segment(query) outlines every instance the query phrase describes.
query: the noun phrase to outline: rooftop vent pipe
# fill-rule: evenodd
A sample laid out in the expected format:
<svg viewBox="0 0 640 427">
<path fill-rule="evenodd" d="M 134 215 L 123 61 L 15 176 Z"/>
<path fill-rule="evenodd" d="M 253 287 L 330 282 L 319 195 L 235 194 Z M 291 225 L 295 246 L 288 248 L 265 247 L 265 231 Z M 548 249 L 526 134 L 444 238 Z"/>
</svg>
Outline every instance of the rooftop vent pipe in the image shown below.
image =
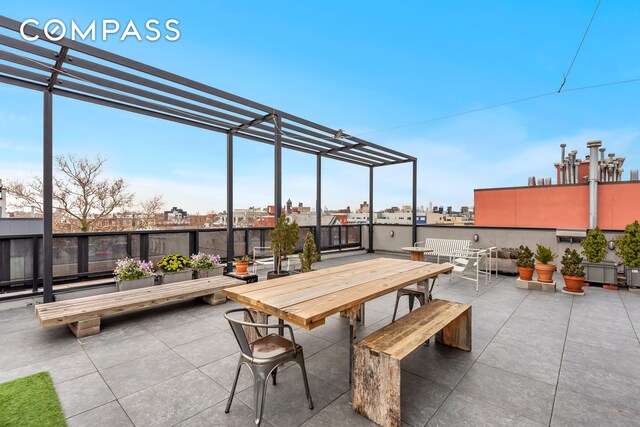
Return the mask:
<svg viewBox="0 0 640 427">
<path fill-rule="evenodd" d="M 589 228 L 592 229 L 598 225 L 597 218 L 597 205 L 598 175 L 599 171 L 598 164 L 598 148 L 602 145 L 602 141 L 598 140 L 587 142 L 587 147 L 590 151 L 589 174 Z M 605 153 L 601 150 L 603 158 Z"/>
</svg>

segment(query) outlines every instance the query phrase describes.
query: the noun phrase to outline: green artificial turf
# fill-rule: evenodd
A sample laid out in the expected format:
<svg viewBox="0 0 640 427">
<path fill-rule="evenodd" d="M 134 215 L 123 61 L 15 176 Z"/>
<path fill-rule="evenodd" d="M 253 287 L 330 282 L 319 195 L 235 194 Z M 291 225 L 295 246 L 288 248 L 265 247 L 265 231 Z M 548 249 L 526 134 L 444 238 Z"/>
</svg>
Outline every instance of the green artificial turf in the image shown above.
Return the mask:
<svg viewBox="0 0 640 427">
<path fill-rule="evenodd" d="M 67 426 L 66 421 L 51 378 L 48 372 L 43 372 L 0 384 L 0 427 L 19 427 L 26 426 L 50 427 Z"/>
</svg>

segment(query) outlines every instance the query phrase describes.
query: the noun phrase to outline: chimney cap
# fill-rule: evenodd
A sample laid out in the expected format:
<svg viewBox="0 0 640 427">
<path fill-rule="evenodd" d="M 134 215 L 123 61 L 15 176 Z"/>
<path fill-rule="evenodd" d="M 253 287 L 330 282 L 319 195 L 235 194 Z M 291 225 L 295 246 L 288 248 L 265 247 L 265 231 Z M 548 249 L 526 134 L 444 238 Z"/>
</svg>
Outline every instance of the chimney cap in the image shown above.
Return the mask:
<svg viewBox="0 0 640 427">
<path fill-rule="evenodd" d="M 593 140 L 587 142 L 587 146 L 588 148 L 595 147 L 599 147 L 602 145 L 602 141 L 600 140 Z"/>
<path fill-rule="evenodd" d="M 561 145 L 560 143 L 560 147 L 564 148 L 565 147 L 568 145 L 566 143 L 562 143 Z"/>
</svg>

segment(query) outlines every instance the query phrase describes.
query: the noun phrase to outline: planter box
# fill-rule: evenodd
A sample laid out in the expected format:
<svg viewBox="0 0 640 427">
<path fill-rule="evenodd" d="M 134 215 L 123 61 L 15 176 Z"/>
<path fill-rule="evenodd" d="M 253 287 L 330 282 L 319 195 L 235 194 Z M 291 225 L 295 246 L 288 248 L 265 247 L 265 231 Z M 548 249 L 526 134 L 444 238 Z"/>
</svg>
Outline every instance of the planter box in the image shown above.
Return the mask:
<svg viewBox="0 0 640 427">
<path fill-rule="evenodd" d="M 595 263 L 583 262 L 583 266 L 585 271 L 586 276 L 585 281 L 588 282 L 600 283 L 613 285 L 617 285 L 617 268 L 616 264 L 611 262 L 607 263 L 608 262 Z"/>
<path fill-rule="evenodd" d="M 218 268 L 202 270 L 197 270 L 195 271 L 196 277 L 196 279 L 200 279 L 210 277 L 219 276 L 223 274 L 223 272 L 224 268 L 221 266 Z"/>
<path fill-rule="evenodd" d="M 632 287 L 640 287 L 640 267 L 626 267 L 625 265 L 625 273 L 627 286 Z"/>
<path fill-rule="evenodd" d="M 193 270 L 188 269 L 190 270 L 186 270 L 178 272 L 168 272 L 162 274 L 162 279 L 161 284 L 167 284 L 185 281 L 192 280 L 193 278 Z"/>
<path fill-rule="evenodd" d="M 120 280 L 116 281 L 116 288 L 118 292 L 123 291 L 148 287 L 154 286 L 155 276 L 151 276 L 145 278 L 130 280 Z"/>
</svg>

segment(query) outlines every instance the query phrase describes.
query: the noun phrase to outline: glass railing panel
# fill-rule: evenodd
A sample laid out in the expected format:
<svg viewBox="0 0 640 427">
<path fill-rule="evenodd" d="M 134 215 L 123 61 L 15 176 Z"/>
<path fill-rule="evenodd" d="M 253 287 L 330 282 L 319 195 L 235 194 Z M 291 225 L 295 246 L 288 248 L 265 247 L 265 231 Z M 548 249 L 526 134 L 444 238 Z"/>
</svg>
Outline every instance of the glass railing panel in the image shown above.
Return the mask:
<svg viewBox="0 0 640 427">
<path fill-rule="evenodd" d="M 88 260 L 89 264 L 88 266 L 89 272 L 100 272 L 114 270 L 117 259 L 124 259 L 127 255 L 127 240 L 126 235 L 108 235 L 106 236 L 88 236 L 88 243 L 89 247 Z"/>
<path fill-rule="evenodd" d="M 149 260 L 156 264 L 163 256 L 170 254 L 180 254 L 186 256 L 190 256 L 189 249 L 189 233 L 175 233 L 157 234 L 149 234 Z"/>
</svg>

